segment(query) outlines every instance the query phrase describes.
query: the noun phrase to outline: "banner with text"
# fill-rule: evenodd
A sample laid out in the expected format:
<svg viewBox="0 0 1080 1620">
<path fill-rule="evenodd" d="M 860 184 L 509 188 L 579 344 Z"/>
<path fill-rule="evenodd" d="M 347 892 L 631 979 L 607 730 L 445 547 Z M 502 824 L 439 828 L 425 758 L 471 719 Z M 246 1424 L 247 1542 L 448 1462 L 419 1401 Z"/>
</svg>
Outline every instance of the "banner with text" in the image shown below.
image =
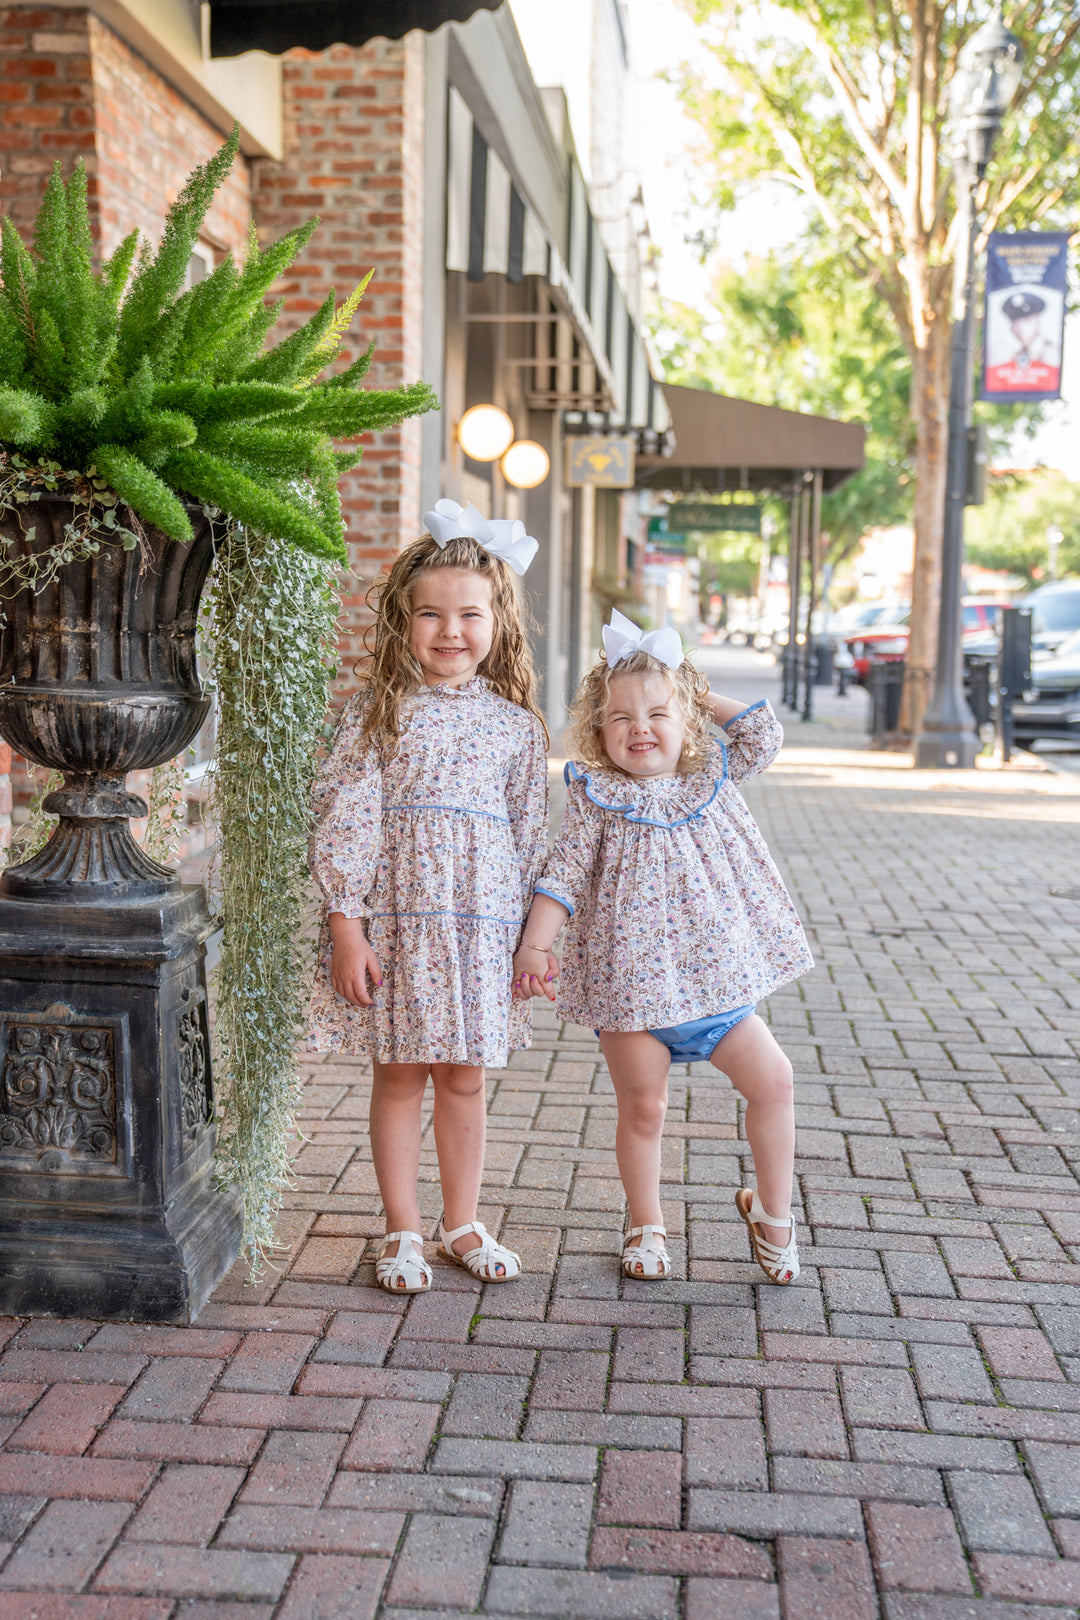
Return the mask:
<svg viewBox="0 0 1080 1620">
<path fill-rule="evenodd" d="M 996 402 L 1036 401 L 1058 399 L 1061 393 L 1062 353 L 1067 276 L 1067 233 L 992 233 L 987 242 L 986 281 L 981 399 Z"/>
</svg>

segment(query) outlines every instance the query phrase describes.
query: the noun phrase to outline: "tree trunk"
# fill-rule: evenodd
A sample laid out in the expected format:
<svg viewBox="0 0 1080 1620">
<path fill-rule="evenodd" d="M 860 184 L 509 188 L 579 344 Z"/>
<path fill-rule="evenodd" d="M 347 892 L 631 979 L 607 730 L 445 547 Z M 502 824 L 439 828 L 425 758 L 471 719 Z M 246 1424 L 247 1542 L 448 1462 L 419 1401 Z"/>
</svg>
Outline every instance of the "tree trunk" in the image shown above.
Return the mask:
<svg viewBox="0 0 1080 1620">
<path fill-rule="evenodd" d="M 947 464 L 951 328 L 945 316 L 932 323 L 925 348 L 915 351 L 912 381 L 912 411 L 916 426 L 914 521 L 915 535 L 910 634 L 899 730 L 909 737 L 915 736 L 932 693 L 936 661 Z"/>
</svg>

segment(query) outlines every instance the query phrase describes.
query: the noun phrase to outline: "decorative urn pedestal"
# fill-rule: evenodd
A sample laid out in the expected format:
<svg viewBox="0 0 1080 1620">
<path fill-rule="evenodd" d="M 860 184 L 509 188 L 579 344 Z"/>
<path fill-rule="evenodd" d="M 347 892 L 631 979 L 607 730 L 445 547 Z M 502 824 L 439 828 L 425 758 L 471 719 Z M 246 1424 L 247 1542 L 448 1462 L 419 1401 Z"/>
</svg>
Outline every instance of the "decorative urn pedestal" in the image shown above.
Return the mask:
<svg viewBox="0 0 1080 1620">
<path fill-rule="evenodd" d="M 64 772 L 64 785 L 44 802 L 60 819 L 50 841 L 34 857 L 0 874 L 0 1314 L 56 1314 L 185 1323 L 192 1321 L 238 1253 L 241 1231 L 239 1195 L 213 1184 L 214 1111 L 205 972 L 205 942 L 212 925 L 204 891 L 148 857 L 132 839 L 127 819 L 147 813 L 145 803 L 125 789 L 125 772 L 157 765 L 181 752 L 198 730 L 209 708 L 196 669 L 195 618 L 214 549 L 210 521 L 194 510 L 195 540 L 185 547 L 151 530 L 145 547 L 129 551 L 105 542 L 95 557 L 70 563 L 39 594 L 25 588 L 7 604 L 0 636 L 0 734 L 35 764 Z M 3 538 L 15 556 L 44 551 L 62 537 L 72 502 L 49 496 L 29 509 L 36 532 L 29 542 L 13 524 Z"/>
</svg>

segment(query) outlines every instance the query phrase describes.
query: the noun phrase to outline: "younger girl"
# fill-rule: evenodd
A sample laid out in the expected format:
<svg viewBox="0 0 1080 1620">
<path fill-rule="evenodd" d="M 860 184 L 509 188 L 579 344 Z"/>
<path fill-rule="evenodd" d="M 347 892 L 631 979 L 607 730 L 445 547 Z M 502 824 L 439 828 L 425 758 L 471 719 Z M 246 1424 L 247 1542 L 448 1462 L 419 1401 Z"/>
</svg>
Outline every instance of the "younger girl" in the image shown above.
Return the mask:
<svg viewBox="0 0 1080 1620">
<path fill-rule="evenodd" d="M 644 635 L 617 611 L 604 633 L 606 656 L 585 676 L 572 712 L 567 810 L 555 848 L 543 871 L 514 964 L 515 995 L 551 995 L 547 954 L 563 922 L 570 918 L 559 1000 L 565 1018 L 597 1029 L 619 1103 L 615 1153 L 630 1212 L 622 1269 L 632 1278 L 665 1278 L 671 1267 L 659 1198 L 660 1150 L 670 1062 L 709 1061 L 730 1078 L 747 1103 L 746 1124 L 758 1185 L 735 1194 L 757 1261 L 773 1282 L 790 1283 L 800 1274 L 790 1201 L 795 1137 L 791 1065 L 754 1009 L 756 1001 L 813 966 L 800 921 L 736 784 L 769 765 L 783 741 L 780 726 L 766 701 L 748 708 L 709 692 L 706 681 L 683 657 L 678 635 L 670 630 Z M 709 740 L 710 720 L 723 727 L 723 740 Z"/>
<path fill-rule="evenodd" d="M 520 1272 L 519 1256 L 496 1242 L 475 1219 L 485 1154 L 485 1065 L 505 1066 L 509 1050 L 530 1044 L 529 1009 L 511 997 L 511 963 L 536 875 L 547 852 L 546 730 L 535 703 L 533 672 L 510 570 L 523 574 L 538 547 L 520 523 L 488 522 L 474 509 L 441 499 L 426 518 L 430 531 L 400 553 L 377 592 L 374 650 L 362 692 L 347 703 L 316 788 L 311 868 L 325 895 L 325 924 L 311 1008 L 310 1042 L 316 1050 L 371 1055 L 374 1073 L 369 1122 L 375 1171 L 386 1214 L 387 1234 L 375 1266 L 379 1285 L 392 1293 L 424 1292 L 430 1285 L 417 1199 L 422 1099 L 430 1073 L 434 1092 L 433 1124 L 444 1203 L 440 1253 L 484 1281 L 507 1281 Z"/>
</svg>

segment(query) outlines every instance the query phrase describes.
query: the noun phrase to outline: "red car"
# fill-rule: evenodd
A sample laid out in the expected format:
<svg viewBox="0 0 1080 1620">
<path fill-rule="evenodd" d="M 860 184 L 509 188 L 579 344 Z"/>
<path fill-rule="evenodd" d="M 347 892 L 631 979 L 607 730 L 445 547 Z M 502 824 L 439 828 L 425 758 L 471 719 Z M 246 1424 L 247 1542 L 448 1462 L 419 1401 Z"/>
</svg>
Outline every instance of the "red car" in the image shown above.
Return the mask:
<svg viewBox="0 0 1080 1620">
<path fill-rule="evenodd" d="M 907 657 L 910 613 L 904 613 L 893 624 L 875 626 L 871 629 L 856 632 L 844 639 L 851 654 L 855 679 L 865 685 L 871 663 L 901 661 Z M 1009 605 L 1008 599 L 985 597 L 965 597 L 962 603 L 962 635 L 964 639 L 984 636 L 988 632 L 995 632 L 997 614 L 1001 607 Z"/>
</svg>

